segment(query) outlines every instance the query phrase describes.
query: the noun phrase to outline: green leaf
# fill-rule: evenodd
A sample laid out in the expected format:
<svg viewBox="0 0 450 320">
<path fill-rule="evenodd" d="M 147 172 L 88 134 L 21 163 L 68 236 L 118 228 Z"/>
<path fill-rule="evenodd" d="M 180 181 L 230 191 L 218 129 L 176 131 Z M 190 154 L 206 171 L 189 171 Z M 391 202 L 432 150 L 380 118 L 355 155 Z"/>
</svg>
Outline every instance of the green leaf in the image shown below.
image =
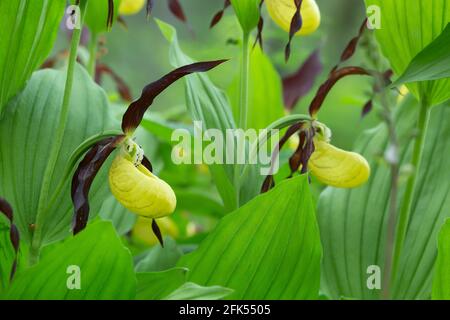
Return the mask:
<svg viewBox="0 0 450 320">
<path fill-rule="evenodd" d="M 435 268 L 433 280 L 432 293 L 432 299 L 437 300 L 450 300 L 450 220 L 447 219 L 441 229 L 439 233 L 438 242 L 438 253 Z"/>
<path fill-rule="evenodd" d="M 230 295 L 233 291 L 233 290 L 219 286 L 214 286 L 206 287 L 200 286 L 194 283 L 189 282 L 184 284 L 179 288 L 167 296 L 164 300 L 219 300 L 224 298 Z"/>
<path fill-rule="evenodd" d="M 185 78 L 187 107 L 193 121 L 201 121 L 203 126 L 203 131 L 209 128 L 221 130 L 225 135 L 226 129 L 234 129 L 236 127 L 226 95 L 213 84 L 206 75 L 201 73 L 190 75 Z M 234 166 L 230 165 L 211 165 L 210 169 L 227 212 L 236 207 L 236 193 L 232 183 L 234 171 Z M 171 43 L 170 52 L 170 61 L 175 68 L 193 62 L 193 60 L 184 54 L 179 46 L 176 31 L 173 27 L 157 19 L 156 21 L 161 31 L 167 40 Z M 225 148 L 224 155 L 228 152 Z"/>
<path fill-rule="evenodd" d="M 248 127 L 255 129 L 264 129 L 272 123 L 285 115 L 283 103 L 281 78 L 269 59 L 265 53 L 261 50 L 260 46 L 256 46 L 251 53 L 250 65 L 249 102 L 249 112 Z M 237 76 L 234 80 L 228 91 L 232 104 L 235 121 L 239 116 L 239 110 L 240 76 Z"/>
<path fill-rule="evenodd" d="M 411 62 L 408 67 L 400 78 L 396 80 L 393 85 L 397 86 L 403 83 L 417 82 L 421 81 L 436 80 L 450 77 L 450 24 L 448 24 L 443 33 L 417 55 Z M 450 98 L 450 91 L 448 91 L 447 98 Z"/>
<path fill-rule="evenodd" d="M 325 294 L 336 300 L 342 296 L 361 299 L 379 299 L 380 290 L 369 290 L 366 285 L 368 275 L 367 268 L 372 265 L 379 266 L 383 270 L 384 266 L 390 183 L 391 176 L 388 165 L 376 158 L 387 150 L 388 138 L 385 126 L 380 125 L 364 133 L 358 140 L 355 151 L 365 156 L 369 163 L 372 171 L 370 179 L 364 186 L 354 189 L 344 189 L 328 188 L 321 194 L 318 205 L 318 216 L 322 242 L 324 249 L 322 288 Z M 401 256 L 397 280 L 391 291 L 394 299 L 426 299 L 430 297 L 431 289 L 432 272 L 436 256 L 436 239 L 438 231 L 446 218 L 450 216 L 450 174 L 447 157 L 450 151 L 450 140 L 445 138 L 450 135 L 450 104 L 439 106 L 431 110 L 431 117 L 418 178 L 419 186 L 414 196 L 411 218 L 406 236 L 405 245 Z M 398 136 L 402 138 L 401 163 L 406 165 L 411 158 L 412 142 L 410 138 L 414 133 L 418 110 L 418 104 L 409 96 L 400 107 L 396 115 Z M 402 199 L 405 184 L 403 179 L 400 188 L 399 198 Z"/>
<path fill-rule="evenodd" d="M 117 201 L 113 195 L 111 195 L 104 201 L 100 211 L 100 217 L 104 220 L 111 221 L 119 235 L 124 235 L 130 231 L 134 225 L 137 219 L 136 215 L 130 212 Z"/>
<path fill-rule="evenodd" d="M 450 21 L 450 13 L 448 0 L 430 0 L 425 2 L 421 0 L 366 0 L 367 6 L 377 5 L 381 14 L 381 28 L 376 30 L 375 32 L 383 53 L 390 62 L 395 74 L 402 75 L 416 56 L 439 36 Z M 410 83 L 406 85 L 416 97 L 421 100 L 425 99 L 430 105 L 436 105 L 445 101 L 448 97 L 448 93 L 450 90 L 450 79 L 442 79 L 415 83 Z"/>
<path fill-rule="evenodd" d="M 136 279 L 133 269 L 132 258 L 129 251 L 124 247 L 111 224 L 107 222 L 97 222 L 90 225 L 78 235 L 69 239 L 46 254 L 38 264 L 17 274 L 15 280 L 6 294 L 6 299 L 49 299 L 53 300 L 68 299 L 99 299 L 133 299 L 136 293 Z M 69 270 L 70 266 L 78 266 L 80 273 L 80 289 L 68 289 L 68 284 L 75 284 L 70 276 L 75 277 L 76 273 Z"/>
<path fill-rule="evenodd" d="M 252 31 L 257 25 L 259 20 L 260 15 L 259 10 L 259 6 L 260 0 L 230 0 L 240 24 L 244 32 L 244 33 L 248 33 Z"/>
<path fill-rule="evenodd" d="M 51 50 L 59 28 L 59 24 L 64 13 L 65 2 L 45 0 L 38 1 L 32 0 L 17 0 L 13 1 L 0 1 L 0 10 L 2 18 L 0 20 L 0 37 L 2 45 L 0 47 L 0 117 L 6 102 L 21 90 L 33 71 L 41 65 Z"/>
<path fill-rule="evenodd" d="M 255 198 L 239 209 L 223 218 L 207 238 L 202 242 L 197 250 L 181 258 L 177 266 L 189 268 L 188 280 L 205 286 L 218 285 L 233 289 L 234 293 L 228 297 L 234 299 L 314 299 L 318 297 L 320 276 L 321 247 L 315 213 L 306 175 L 284 181 L 269 192 Z"/>
<path fill-rule="evenodd" d="M 136 300 L 158 300 L 162 299 L 181 286 L 186 282 L 186 273 L 188 270 L 184 268 L 175 268 L 160 272 L 137 273 L 137 289 Z"/>
<path fill-rule="evenodd" d="M 0 193 L 9 200 L 15 210 L 15 221 L 21 234 L 21 239 L 29 244 L 32 236 L 30 225 L 35 223 L 43 176 L 49 157 L 50 147 L 58 122 L 64 89 L 65 71 L 43 70 L 35 73 L 30 80 L 24 91 L 9 103 L 0 122 Z M 119 127 L 118 123 L 112 118 L 104 91 L 96 85 L 82 67 L 77 66 L 75 70 L 73 93 L 71 98 L 68 124 L 64 134 L 63 143 L 58 158 L 51 184 L 52 198 L 46 221 L 42 224 L 44 243 L 60 240 L 69 235 L 73 212 L 70 194 L 70 179 L 64 181 L 62 192 L 56 197 L 56 189 L 63 177 L 72 153 L 88 138 L 110 129 Z M 106 167 L 98 175 L 91 191 L 91 212 L 95 215 L 99 210 L 104 198 L 108 193 Z"/>
<path fill-rule="evenodd" d="M 108 0 L 103 0 L 101 1 L 88 1 L 88 4 L 85 19 L 85 23 L 89 28 L 90 31 L 97 34 L 108 31 L 107 21 L 108 23 Z M 114 0 L 114 12 L 113 21 L 115 21 L 118 15 L 120 0 Z"/>
<path fill-rule="evenodd" d="M 13 262 L 15 255 L 14 249 L 13 249 L 9 235 L 9 228 L 0 225 L 0 293 L 2 292 L 9 286 L 11 269 L 13 264 Z"/>
<path fill-rule="evenodd" d="M 144 253 L 139 261 L 136 266 L 136 272 L 154 272 L 166 270 L 171 268 L 175 266 L 180 258 L 183 254 L 182 252 L 173 239 L 169 237 L 164 237 L 164 247 L 161 247 L 159 244 L 154 246 L 153 248 Z M 148 232 L 151 232 L 150 228 Z"/>
</svg>

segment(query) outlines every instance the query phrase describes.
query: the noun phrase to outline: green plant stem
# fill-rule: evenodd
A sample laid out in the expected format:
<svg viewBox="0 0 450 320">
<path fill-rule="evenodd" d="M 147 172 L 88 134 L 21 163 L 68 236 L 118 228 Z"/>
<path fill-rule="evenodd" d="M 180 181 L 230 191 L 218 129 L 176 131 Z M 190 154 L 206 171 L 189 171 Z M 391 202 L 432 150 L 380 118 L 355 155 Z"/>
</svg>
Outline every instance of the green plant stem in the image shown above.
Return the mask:
<svg viewBox="0 0 450 320">
<path fill-rule="evenodd" d="M 42 243 L 42 229 L 48 210 L 46 210 L 52 178 L 61 147 L 69 113 L 70 100 L 73 86 L 74 68 L 76 63 L 77 53 L 81 35 L 81 28 L 73 30 L 70 52 L 68 63 L 64 94 L 57 128 L 51 148 L 47 165 L 45 170 L 39 199 L 34 231 L 33 233 L 29 256 L 29 261 L 31 265 L 38 263 L 40 250 Z M 83 19 L 87 2 L 86 0 L 80 2 L 80 10 L 82 14 L 81 27 L 83 24 Z"/>
<path fill-rule="evenodd" d="M 426 101 L 421 101 L 417 129 L 418 131 L 415 139 L 411 163 L 414 169 L 412 176 L 408 180 L 400 211 L 399 220 L 397 226 L 392 265 L 392 275 L 390 279 L 390 284 L 392 288 L 398 272 L 400 260 L 411 212 L 414 193 L 417 187 L 417 178 L 419 174 L 423 149 L 429 120 L 429 107 Z"/>
<path fill-rule="evenodd" d="M 95 33 L 91 33 L 88 51 L 89 49 L 89 59 L 87 69 L 89 74 L 93 77 L 95 76 L 95 72 L 97 56 L 97 51 L 98 35 Z"/>
<path fill-rule="evenodd" d="M 240 95 L 239 114 L 239 127 L 244 130 L 247 129 L 248 107 L 248 100 L 249 78 L 249 64 L 250 60 L 249 41 L 249 33 L 244 31 L 243 34 L 242 60 L 241 67 Z M 236 191 L 236 206 L 239 207 L 240 199 L 240 189 L 241 179 L 240 181 L 241 166 L 236 162 L 234 173 L 234 184 Z"/>
</svg>

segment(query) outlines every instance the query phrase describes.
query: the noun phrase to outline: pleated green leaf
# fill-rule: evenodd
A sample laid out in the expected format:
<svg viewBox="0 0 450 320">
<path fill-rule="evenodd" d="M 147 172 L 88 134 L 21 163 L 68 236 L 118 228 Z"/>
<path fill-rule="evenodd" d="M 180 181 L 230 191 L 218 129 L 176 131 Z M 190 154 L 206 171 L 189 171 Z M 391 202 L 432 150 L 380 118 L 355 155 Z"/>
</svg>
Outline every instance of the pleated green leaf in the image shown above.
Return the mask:
<svg viewBox="0 0 450 320">
<path fill-rule="evenodd" d="M 306 176 L 301 176 L 282 182 L 269 192 L 255 198 L 239 209 L 227 215 L 193 253 L 183 256 L 177 266 L 189 268 L 188 280 L 203 286 L 219 285 L 235 291 L 226 298 L 237 299 L 314 299 L 318 297 L 320 276 L 321 247 L 314 209 Z"/>
<path fill-rule="evenodd" d="M 19 92 L 31 75 L 33 71 L 41 65 L 51 50 L 57 33 L 59 24 L 63 16 L 64 12 L 65 1 L 37 0 L 17 0 L 13 1 L 0 1 L 0 37 L 2 45 L 0 47 L 0 115 L 9 99 Z"/>
<path fill-rule="evenodd" d="M 374 271 L 368 272 L 368 266 L 380 266 L 382 275 L 384 266 L 390 185 L 390 170 L 386 164 L 377 159 L 387 149 L 387 129 L 382 125 L 364 133 L 358 140 L 354 151 L 364 155 L 370 164 L 372 172 L 370 179 L 364 186 L 354 189 L 345 189 L 327 188 L 320 196 L 318 207 L 318 216 L 322 242 L 324 249 L 322 289 L 325 294 L 334 299 L 342 297 L 372 299 L 380 298 L 380 290 L 367 288 L 367 279 Z M 432 110 L 431 117 L 418 179 L 418 188 L 414 194 L 411 217 L 401 258 L 397 279 L 392 289 L 393 299 L 430 299 L 433 269 L 437 252 L 437 235 L 445 219 L 450 216 L 450 172 L 448 168 L 448 154 L 450 154 L 450 140 L 446 138 L 450 133 L 450 104 L 438 106 Z M 407 163 L 411 157 L 413 133 L 419 107 L 412 97 L 407 97 L 396 114 L 398 135 L 402 138 L 401 163 Z M 405 184 L 403 179 L 400 188 L 400 200 L 403 195 Z"/>
<path fill-rule="evenodd" d="M 383 53 L 390 62 L 395 74 L 399 76 L 403 74 L 415 56 L 419 53 L 440 35 L 450 21 L 450 4 L 448 0 L 366 0 L 367 6 L 378 6 L 381 19 L 381 28 L 376 30 L 375 32 Z M 448 93 L 450 90 L 450 79 L 445 79 L 407 84 L 408 88 L 417 98 L 426 100 L 431 105 L 436 105 L 445 101 L 448 97 Z"/>
<path fill-rule="evenodd" d="M 155 272 L 137 273 L 137 292 L 136 299 L 141 300 L 159 300 L 164 298 L 181 286 L 186 282 L 186 272 L 189 270 L 182 268 L 174 268 L 159 272 Z"/>
<path fill-rule="evenodd" d="M 219 286 L 212 286 L 208 287 L 200 286 L 194 283 L 187 282 L 166 297 L 165 296 L 165 300 L 220 300 L 230 295 L 233 291 L 233 290 Z"/>
<path fill-rule="evenodd" d="M 15 221 L 21 234 L 21 239 L 27 243 L 31 244 L 32 232 L 31 225 L 36 223 L 37 210 L 44 173 L 58 123 L 66 75 L 64 71 L 44 70 L 35 73 L 24 90 L 6 106 L 4 116 L 0 121 L 0 193 L 9 200 L 15 211 Z M 60 240 L 69 234 L 73 215 L 73 208 L 70 195 L 70 179 L 65 181 L 63 190 L 58 196 L 54 196 L 56 189 L 64 175 L 70 156 L 74 150 L 88 138 L 107 130 L 120 127 L 117 121 L 111 117 L 105 92 L 96 85 L 82 67 L 76 66 L 73 90 L 70 102 L 70 111 L 62 145 L 54 171 L 50 189 L 48 214 L 42 226 L 44 243 Z M 94 216 L 99 210 L 104 198 L 108 193 L 106 173 L 107 168 L 103 168 L 97 177 L 91 190 L 91 212 Z"/>
<path fill-rule="evenodd" d="M 77 236 L 70 238 L 47 253 L 38 264 L 17 274 L 15 279 L 4 298 L 9 299 L 29 299 L 33 300 L 48 299 L 54 300 L 71 299 L 81 300 L 86 299 L 94 299 L 98 300 L 109 299 L 134 299 L 136 292 L 136 278 L 134 273 L 131 254 L 122 244 L 113 227 L 109 222 L 98 222 L 90 225 Z M 78 289 L 76 277 L 79 274 L 79 289 Z"/>
<path fill-rule="evenodd" d="M 111 221 L 119 235 L 124 235 L 130 231 L 134 225 L 137 219 L 136 215 L 130 212 L 117 201 L 113 195 L 106 198 L 100 210 L 100 217 L 104 220 Z"/>
<path fill-rule="evenodd" d="M 432 298 L 436 300 L 450 300 L 450 220 L 447 220 L 440 231 L 438 241 L 438 254 L 433 279 Z"/>
</svg>

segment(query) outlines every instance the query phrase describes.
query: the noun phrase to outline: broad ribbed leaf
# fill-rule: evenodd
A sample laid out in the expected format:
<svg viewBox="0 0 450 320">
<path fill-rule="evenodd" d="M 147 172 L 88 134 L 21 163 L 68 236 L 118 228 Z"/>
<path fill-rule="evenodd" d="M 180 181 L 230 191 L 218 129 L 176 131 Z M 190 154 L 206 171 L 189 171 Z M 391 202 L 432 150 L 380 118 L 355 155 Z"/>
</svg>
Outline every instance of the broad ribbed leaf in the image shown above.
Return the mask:
<svg viewBox="0 0 450 320">
<path fill-rule="evenodd" d="M 187 107 L 193 121 L 202 121 L 204 131 L 209 128 L 218 129 L 225 133 L 226 129 L 232 129 L 236 128 L 229 103 L 226 95 L 213 84 L 205 74 L 194 74 L 186 77 L 186 93 Z M 233 165 L 211 165 L 210 169 L 215 181 L 225 206 L 228 211 L 236 207 L 236 197 L 234 188 L 232 184 L 234 171 Z M 192 63 L 192 59 L 184 54 L 179 46 L 176 31 L 173 27 L 159 20 L 156 21 L 166 39 L 171 43 L 170 56 L 171 63 L 176 67 L 187 64 Z M 224 150 L 225 155 L 228 150 Z"/>
<path fill-rule="evenodd" d="M 137 272 L 156 272 L 166 270 L 171 268 L 175 266 L 178 261 L 183 254 L 182 252 L 173 239 L 169 237 L 164 237 L 164 247 L 156 245 L 152 248 L 146 252 L 142 254 L 142 258 L 140 259 L 135 268 Z M 148 232 L 151 232 L 150 223 L 149 224 Z"/>
<path fill-rule="evenodd" d="M 0 116 L 6 103 L 11 98 L 21 90 L 33 71 L 41 65 L 51 50 L 57 33 L 59 24 L 64 13 L 65 1 L 37 0 L 16 0 L 14 1 L 0 1 L 0 37 L 1 41 L 0 50 Z"/>
<path fill-rule="evenodd" d="M 136 221 L 137 217 L 136 215 L 130 212 L 117 201 L 113 195 L 109 195 L 103 203 L 99 213 L 100 217 L 104 220 L 111 221 L 119 235 L 124 235 L 129 232 L 132 228 Z"/>
<path fill-rule="evenodd" d="M 378 41 L 383 52 L 386 57 L 390 62 L 395 74 L 399 76 L 405 71 L 415 56 L 440 35 L 446 26 L 450 21 L 450 4 L 448 0 L 366 0 L 367 6 L 375 5 L 379 8 L 381 15 L 381 28 L 375 31 Z M 427 100 L 430 105 L 435 105 L 444 102 L 450 90 L 450 79 L 441 79 L 443 80 L 429 81 L 417 84 L 413 83 L 407 85 L 416 97 Z"/>
<path fill-rule="evenodd" d="M 372 265 L 379 266 L 383 271 L 388 215 L 388 206 L 390 187 L 390 171 L 387 165 L 377 159 L 377 155 L 383 154 L 387 147 L 387 129 L 381 125 L 366 132 L 358 140 L 355 150 L 365 156 L 368 160 L 372 171 L 370 179 L 364 186 L 354 189 L 345 189 L 327 188 L 321 195 L 318 206 L 319 223 L 324 250 L 322 288 L 325 294 L 336 299 L 340 297 L 375 299 L 379 297 L 381 290 L 369 290 L 366 285 L 368 277 L 367 268 Z M 436 247 L 437 234 L 445 219 L 450 216 L 450 174 L 447 156 L 450 152 L 450 140 L 446 138 L 450 133 L 450 104 L 439 106 L 432 110 L 431 118 L 425 144 L 424 155 L 418 178 L 418 188 L 414 196 L 411 218 L 401 258 L 397 280 L 392 290 L 393 297 L 399 299 L 425 299 L 430 297 L 433 268 L 437 252 Z M 410 138 L 414 133 L 414 126 L 418 108 L 412 97 L 407 97 L 396 115 L 398 136 L 405 140 L 400 154 L 402 163 L 407 163 L 411 157 L 412 143 Z M 400 200 L 403 196 L 404 181 L 401 185 Z"/>
<path fill-rule="evenodd" d="M 235 290 L 230 299 L 314 299 L 318 297 L 320 274 L 321 247 L 313 204 L 306 175 L 283 181 L 270 192 L 258 196 L 236 211 L 227 215 L 194 252 L 182 257 L 177 266 L 189 268 L 188 280 L 205 286 L 219 285 Z"/>
<path fill-rule="evenodd" d="M 9 103 L 0 122 L 0 193 L 9 200 L 15 211 L 15 222 L 24 241 L 30 244 L 32 232 L 30 225 L 35 224 L 41 186 L 56 128 L 58 124 L 66 74 L 62 71 L 44 70 L 35 73 L 24 91 Z M 70 111 L 62 145 L 51 182 L 50 192 L 54 193 L 65 172 L 67 164 L 73 151 L 88 138 L 113 128 L 119 128 L 119 124 L 111 117 L 105 92 L 93 82 L 83 68 L 78 66 L 75 70 L 73 91 L 70 102 Z M 58 196 L 49 195 L 49 213 L 43 226 L 44 244 L 68 236 L 73 215 L 73 208 L 70 198 L 70 178 L 64 184 L 63 192 Z M 104 197 L 108 191 L 106 171 L 102 170 L 97 177 L 91 190 L 91 209 L 94 214 L 98 212 Z"/>
<path fill-rule="evenodd" d="M 133 269 L 132 258 L 129 251 L 125 248 L 109 222 L 98 222 L 90 225 L 81 233 L 56 246 L 44 256 L 38 264 L 19 273 L 10 288 L 6 293 L 6 299 L 49 299 L 53 300 L 72 299 L 95 299 L 99 300 L 108 299 L 134 299 L 136 292 L 136 279 Z M 79 267 L 80 283 L 80 289 L 69 289 L 68 285 L 77 283 L 72 277 L 76 277 L 76 272 L 73 266 Z"/>
<path fill-rule="evenodd" d="M 186 279 L 186 272 L 189 270 L 182 268 L 175 268 L 164 271 L 158 272 L 136 273 L 137 281 L 137 292 L 136 299 L 141 300 L 157 300 L 162 299 L 174 291 L 185 283 Z"/>
<path fill-rule="evenodd" d="M 212 286 L 208 287 L 200 286 L 194 283 L 188 282 L 183 285 L 163 299 L 168 300 L 219 300 L 224 298 L 230 295 L 233 291 L 233 290 L 219 286 Z"/>
<path fill-rule="evenodd" d="M 438 242 L 438 252 L 433 279 L 432 298 L 436 300 L 450 300 L 450 220 L 446 220 L 446 221 L 439 233 Z"/>
</svg>

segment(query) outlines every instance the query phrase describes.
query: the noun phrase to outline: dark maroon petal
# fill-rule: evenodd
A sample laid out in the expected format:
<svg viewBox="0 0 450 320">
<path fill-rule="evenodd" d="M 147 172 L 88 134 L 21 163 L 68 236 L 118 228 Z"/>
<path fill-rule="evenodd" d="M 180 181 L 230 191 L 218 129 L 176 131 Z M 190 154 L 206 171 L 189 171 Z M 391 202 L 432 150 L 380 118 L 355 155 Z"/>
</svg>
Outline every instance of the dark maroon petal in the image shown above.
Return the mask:
<svg viewBox="0 0 450 320">
<path fill-rule="evenodd" d="M 267 192 L 275 186 L 275 184 L 274 180 L 273 175 L 268 175 L 265 179 L 262 186 L 261 191 L 261 193 L 265 193 Z"/>
<path fill-rule="evenodd" d="M 291 43 L 292 39 L 297 32 L 302 28 L 303 23 L 301 13 L 301 9 L 302 1 L 304 0 L 292 0 L 295 2 L 296 10 L 293 17 L 291 21 L 289 35 L 289 39 L 285 49 L 285 58 L 286 62 L 288 61 L 291 53 Z"/>
<path fill-rule="evenodd" d="M 144 157 L 141 164 L 145 167 L 151 172 L 153 172 L 153 167 L 149 159 L 144 155 Z"/>
<path fill-rule="evenodd" d="M 284 103 L 288 110 L 292 110 L 299 100 L 307 94 L 312 88 L 318 76 L 322 72 L 323 68 L 322 64 L 320 60 L 319 49 L 313 52 L 298 70 L 298 71 L 293 74 L 283 78 L 283 87 Z"/>
<path fill-rule="evenodd" d="M 142 92 L 140 98 L 131 103 L 124 115 L 122 121 L 122 128 L 124 133 L 126 133 L 135 130 L 139 125 L 142 120 L 145 113 L 157 96 L 173 83 L 185 76 L 195 72 L 205 72 L 210 70 L 228 60 L 220 60 L 214 61 L 200 62 L 184 66 L 173 71 L 164 76 L 160 79 L 146 86 Z"/>
<path fill-rule="evenodd" d="M 20 244 L 20 234 L 14 222 L 14 217 L 13 210 L 10 204 L 4 199 L 0 197 L 0 211 L 6 216 L 10 223 L 10 240 L 15 253 L 15 255 L 11 269 L 10 274 L 10 280 L 12 280 L 14 276 L 16 270 L 19 250 Z"/>
<path fill-rule="evenodd" d="M 107 26 L 109 28 L 111 28 L 113 24 L 114 14 L 114 1 L 112 0 L 108 0 L 108 9 Z"/>
<path fill-rule="evenodd" d="M 309 107 L 309 112 L 312 117 L 314 117 L 320 109 L 325 99 L 330 91 L 337 82 L 341 79 L 347 76 L 352 75 L 372 75 L 365 69 L 360 67 L 353 66 L 345 67 L 331 72 L 328 79 L 321 85 Z"/>
<path fill-rule="evenodd" d="M 360 39 L 367 27 L 367 17 L 363 22 L 359 30 L 359 32 L 357 36 L 350 40 L 350 41 L 342 53 L 340 62 L 343 62 L 351 58 L 354 54 L 356 50 L 356 48 Z"/>
<path fill-rule="evenodd" d="M 160 229 L 155 220 L 154 218 L 152 221 L 152 230 L 155 235 L 160 243 L 162 247 L 164 247 L 163 238 Z"/>
<path fill-rule="evenodd" d="M 181 21 L 184 22 L 188 21 L 187 20 L 181 5 L 178 0 L 168 0 L 168 4 L 169 8 L 173 15 Z"/>
<path fill-rule="evenodd" d="M 73 231 L 74 235 L 81 231 L 86 227 L 89 216 L 89 191 L 94 179 L 101 167 L 120 142 L 122 142 L 125 136 L 123 135 L 119 135 L 104 139 L 94 145 L 87 153 L 79 165 L 73 176 L 71 193 L 74 206 L 74 216 Z"/>
<path fill-rule="evenodd" d="M 147 14 L 147 17 L 150 17 L 151 14 L 154 6 L 154 0 L 147 0 L 146 10 Z"/>
<path fill-rule="evenodd" d="M 96 70 L 95 81 L 100 85 L 102 81 L 102 77 L 104 73 L 110 76 L 116 85 L 117 90 L 122 99 L 126 101 L 132 101 L 132 97 L 131 92 L 128 86 L 122 78 L 108 66 L 105 64 L 100 63 L 96 65 Z"/>
<path fill-rule="evenodd" d="M 225 0 L 224 4 L 222 9 L 215 14 L 210 24 L 210 28 L 212 28 L 217 24 L 219 23 L 222 18 L 225 11 L 231 4 L 230 0 Z"/>
<path fill-rule="evenodd" d="M 363 118 L 368 114 L 370 113 L 373 107 L 373 103 L 372 99 L 368 101 L 364 106 L 361 113 L 361 117 Z"/>
<path fill-rule="evenodd" d="M 257 34 L 253 48 L 254 47 L 255 47 L 258 42 L 260 46 L 262 50 L 263 48 L 263 39 L 262 34 L 264 27 L 264 20 L 262 14 L 262 7 L 264 3 L 264 0 L 261 0 L 260 4 L 259 5 L 259 19 L 258 23 Z"/>
</svg>

